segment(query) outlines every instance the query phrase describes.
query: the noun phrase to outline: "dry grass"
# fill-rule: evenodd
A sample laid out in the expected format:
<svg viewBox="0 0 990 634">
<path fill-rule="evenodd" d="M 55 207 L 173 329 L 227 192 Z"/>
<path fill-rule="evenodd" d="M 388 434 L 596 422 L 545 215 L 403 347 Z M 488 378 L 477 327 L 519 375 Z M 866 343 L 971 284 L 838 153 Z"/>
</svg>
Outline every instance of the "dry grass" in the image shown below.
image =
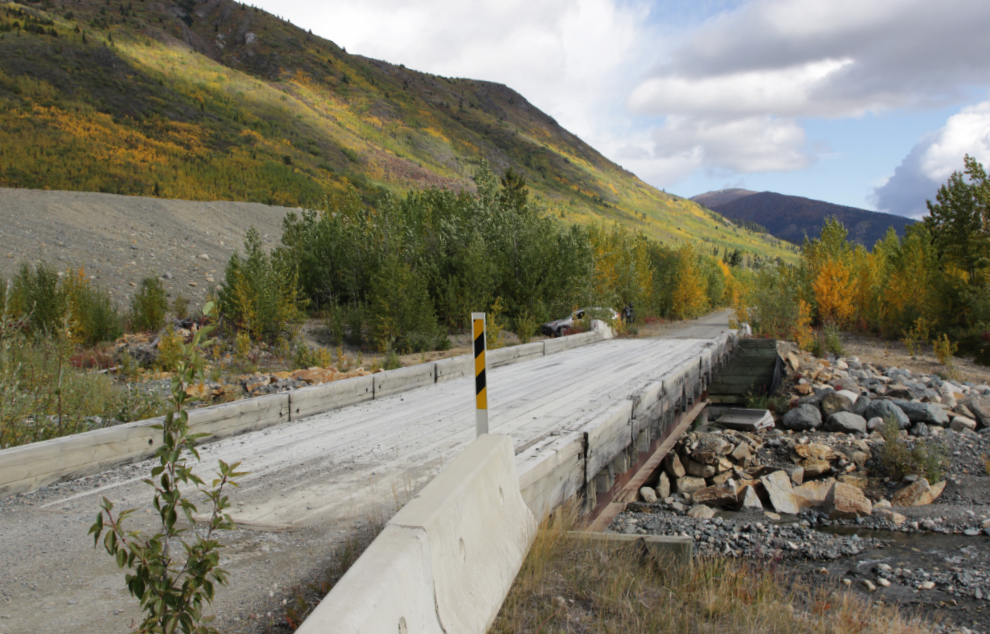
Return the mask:
<svg viewBox="0 0 990 634">
<path fill-rule="evenodd" d="M 671 632 L 731 634 L 735 633 L 908 634 L 930 632 L 928 625 L 901 615 L 895 608 L 872 603 L 853 594 L 836 590 L 803 588 L 787 580 L 778 572 L 756 568 L 753 564 L 719 558 L 696 560 L 692 566 L 682 568 L 654 558 L 631 545 L 610 545 L 567 537 L 567 532 L 574 524 L 573 515 L 562 514 L 544 523 L 491 631 L 498 633 L 574 633 L 605 632 L 618 634 Z"/>
</svg>

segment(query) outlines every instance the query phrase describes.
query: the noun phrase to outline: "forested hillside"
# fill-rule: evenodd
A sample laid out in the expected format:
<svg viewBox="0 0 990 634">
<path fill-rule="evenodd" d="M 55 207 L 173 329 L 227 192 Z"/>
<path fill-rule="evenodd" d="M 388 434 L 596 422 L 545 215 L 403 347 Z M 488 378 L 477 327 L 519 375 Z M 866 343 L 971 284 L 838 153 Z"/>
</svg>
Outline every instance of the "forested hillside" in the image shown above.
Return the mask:
<svg viewBox="0 0 990 634">
<path fill-rule="evenodd" d="M 884 238 L 889 228 L 893 228 L 899 236 L 903 237 L 907 226 L 914 224 L 914 220 L 901 216 L 834 204 L 822 201 L 770 192 L 755 193 L 744 190 L 724 190 L 695 196 L 693 200 L 744 226 L 756 229 L 755 225 L 765 228 L 768 233 L 778 238 L 800 245 L 806 237 L 812 238 L 820 234 L 827 218 L 835 218 L 842 222 L 848 230 L 850 241 L 871 248 L 879 240 Z"/>
<path fill-rule="evenodd" d="M 265 12 L 228 0 L 164 2 L 89 0 L 0 5 L 0 186 L 90 191 L 199 200 L 233 200 L 319 208 L 325 198 L 355 186 L 366 203 L 375 205 L 385 190 L 400 192 L 431 186 L 475 190 L 473 178 L 483 158 L 502 176 L 510 168 L 528 182 L 534 203 L 568 222 L 617 221 L 666 242 L 709 240 L 716 256 L 732 250 L 792 259 L 793 252 L 760 235 L 729 226 L 695 203 L 657 190 L 611 162 L 507 87 L 487 82 L 435 76 L 351 54 L 334 44 Z"/>
</svg>

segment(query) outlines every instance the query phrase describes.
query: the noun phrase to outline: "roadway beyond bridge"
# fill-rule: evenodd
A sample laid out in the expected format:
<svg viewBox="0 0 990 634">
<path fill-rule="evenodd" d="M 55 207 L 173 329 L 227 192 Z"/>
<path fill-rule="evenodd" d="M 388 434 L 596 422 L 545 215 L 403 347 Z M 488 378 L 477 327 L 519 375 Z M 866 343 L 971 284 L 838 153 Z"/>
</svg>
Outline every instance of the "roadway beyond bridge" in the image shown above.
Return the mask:
<svg viewBox="0 0 990 634">
<path fill-rule="evenodd" d="M 252 612 L 261 615 L 276 609 L 292 584 L 314 579 L 353 534 L 389 516 L 474 440 L 473 377 L 447 381 L 214 442 L 201 448 L 203 462 L 198 471 L 205 480 L 218 459 L 240 463 L 248 473 L 231 496 L 238 529 L 223 539 L 229 545 L 222 563 L 231 573 L 231 587 L 220 591 L 215 605 L 221 632 L 264 631 L 260 623 L 243 620 Z M 124 632 L 139 610 L 124 588 L 123 574 L 101 549 L 95 550 L 86 532 L 95 517 L 101 495 L 110 498 L 118 509 L 138 507 L 137 524 L 153 529 L 148 487 L 140 482 L 150 463 L 143 462 L 0 501 L 0 630 L 0 634 L 66 632 Z M 540 450 L 602 418 L 619 403 L 633 399 L 645 389 L 698 364 L 728 330 L 724 311 L 651 339 L 613 339 L 489 371 L 490 432 L 511 436 L 521 475 L 538 459 Z M 688 385 L 689 402 L 693 403 L 702 390 Z"/>
</svg>

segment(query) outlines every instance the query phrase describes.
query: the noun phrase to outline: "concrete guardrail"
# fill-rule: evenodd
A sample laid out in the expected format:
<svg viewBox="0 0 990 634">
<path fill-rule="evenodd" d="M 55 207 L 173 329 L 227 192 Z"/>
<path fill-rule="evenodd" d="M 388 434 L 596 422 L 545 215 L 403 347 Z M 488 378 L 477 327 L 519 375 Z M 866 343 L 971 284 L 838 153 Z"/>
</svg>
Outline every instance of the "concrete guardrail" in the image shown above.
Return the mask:
<svg viewBox="0 0 990 634">
<path fill-rule="evenodd" d="M 192 433 L 207 433 L 207 439 L 218 439 L 283 423 L 447 380 L 473 375 L 473 355 L 462 355 L 430 363 L 416 365 L 261 397 L 189 410 L 189 422 Z M 6 449 L 0 450 L 0 497 L 30 491 L 59 481 L 93 474 L 126 463 L 148 458 L 154 454 L 161 442 L 161 432 L 151 427 L 164 419 L 160 417 Z M 491 367 L 524 361 L 603 340 L 606 333 L 597 330 L 576 335 L 495 350 L 489 353 Z"/>
<path fill-rule="evenodd" d="M 512 444 L 508 436 L 482 435 L 463 452 L 387 523 L 384 529 L 297 631 L 301 634 L 346 634 L 391 632 L 483 634 L 493 622 L 535 536 L 537 522 L 521 497 Z"/>
</svg>

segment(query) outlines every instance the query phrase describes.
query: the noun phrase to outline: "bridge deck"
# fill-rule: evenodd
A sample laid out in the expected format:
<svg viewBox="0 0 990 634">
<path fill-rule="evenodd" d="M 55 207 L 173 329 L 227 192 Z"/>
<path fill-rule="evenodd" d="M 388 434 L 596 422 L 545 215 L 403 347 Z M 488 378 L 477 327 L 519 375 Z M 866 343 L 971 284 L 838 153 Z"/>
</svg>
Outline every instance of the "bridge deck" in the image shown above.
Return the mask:
<svg viewBox="0 0 990 634">
<path fill-rule="evenodd" d="M 396 509 L 474 440 L 473 379 L 456 379 L 201 446 L 202 462 L 197 471 L 208 481 L 218 459 L 237 461 L 250 473 L 230 495 L 239 529 L 224 536 L 223 566 L 232 573 L 231 590 L 222 592 L 213 607 L 225 619 L 268 601 L 269 591 L 318 577 L 363 522 Z M 136 604 L 125 596 L 121 570 L 85 536 L 102 496 L 110 498 L 118 509 L 139 508 L 132 521 L 145 530 L 155 528 L 146 485 L 139 481 L 148 473 L 148 462 L 123 467 L 38 495 L 8 500 L 9 510 L 0 513 L 0 552 L 19 553 L 0 559 L 8 574 L 0 581 L 0 595 L 14 598 L 5 609 L 11 634 L 61 632 L 126 632 L 129 620 L 138 616 Z M 518 461 L 531 460 L 535 450 L 586 425 L 637 392 L 699 361 L 711 339 L 664 339 L 610 340 L 489 371 L 490 431 L 512 436 Z M 718 336 L 725 319 L 700 327 L 699 336 Z M 67 604 L 87 605 L 86 610 L 65 610 Z"/>
<path fill-rule="evenodd" d="M 206 466 L 218 459 L 241 462 L 249 472 L 235 498 L 244 503 L 234 515 L 238 523 L 262 526 L 294 526 L 325 522 L 329 516 L 358 513 L 366 506 L 402 500 L 425 483 L 474 439 L 473 377 L 443 383 L 311 417 L 301 421 L 213 443 L 202 452 Z M 579 429 L 609 407 L 694 361 L 709 342 L 702 340 L 610 340 L 532 361 L 489 370 L 490 432 L 511 436 L 517 453 L 549 436 Z"/>
</svg>

